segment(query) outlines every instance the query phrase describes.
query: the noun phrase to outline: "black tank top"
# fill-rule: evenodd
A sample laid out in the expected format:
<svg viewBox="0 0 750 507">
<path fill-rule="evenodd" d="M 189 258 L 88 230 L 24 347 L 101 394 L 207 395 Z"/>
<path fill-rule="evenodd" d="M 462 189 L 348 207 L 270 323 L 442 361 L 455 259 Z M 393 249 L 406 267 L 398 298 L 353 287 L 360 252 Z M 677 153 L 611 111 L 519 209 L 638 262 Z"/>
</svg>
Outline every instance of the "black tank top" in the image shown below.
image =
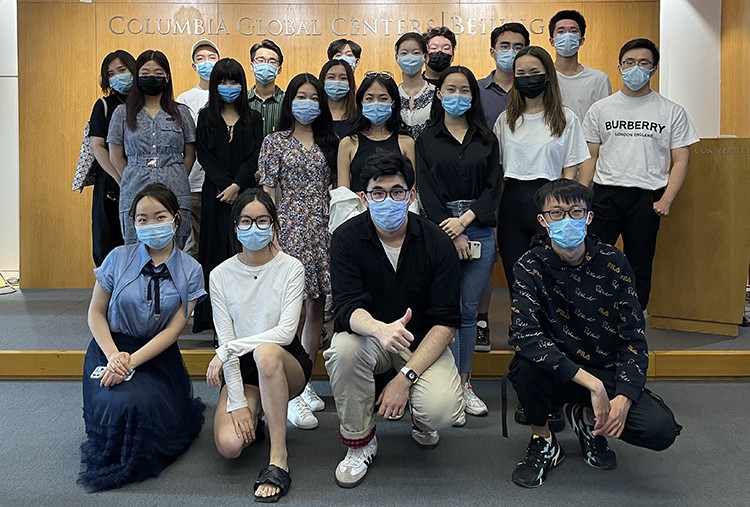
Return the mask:
<svg viewBox="0 0 750 507">
<path fill-rule="evenodd" d="M 366 160 L 378 149 L 388 152 L 393 152 L 400 153 L 400 149 L 398 141 L 398 132 L 393 132 L 391 136 L 383 140 L 378 141 L 374 141 L 362 134 L 356 134 L 358 141 L 357 151 L 350 164 L 350 189 L 355 192 L 364 191 L 365 188 L 360 181 L 360 177 Z"/>
</svg>

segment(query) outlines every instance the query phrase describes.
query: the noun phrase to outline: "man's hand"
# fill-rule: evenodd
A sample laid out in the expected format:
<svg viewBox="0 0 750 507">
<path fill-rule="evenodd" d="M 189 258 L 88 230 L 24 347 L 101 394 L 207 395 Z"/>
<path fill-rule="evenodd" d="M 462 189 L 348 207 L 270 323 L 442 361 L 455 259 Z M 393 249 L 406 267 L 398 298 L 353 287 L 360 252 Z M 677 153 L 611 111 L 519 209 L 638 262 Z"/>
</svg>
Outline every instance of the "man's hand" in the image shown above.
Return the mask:
<svg viewBox="0 0 750 507">
<path fill-rule="evenodd" d="M 376 337 L 381 343 L 386 350 L 392 353 L 398 353 L 408 347 L 414 339 L 414 335 L 405 328 L 406 324 L 410 321 L 412 314 L 412 310 L 408 308 L 404 316 L 390 324 L 385 325 Z"/>
<path fill-rule="evenodd" d="M 590 391 L 591 395 L 592 408 L 594 413 L 595 421 L 594 432 L 595 436 L 605 425 L 607 423 L 611 408 L 609 400 L 605 389 L 602 383 L 599 382 L 598 386 Z"/>
<path fill-rule="evenodd" d="M 660 216 L 663 217 L 668 215 L 670 210 L 671 203 L 663 198 L 653 204 L 653 208 L 655 213 Z"/>
<path fill-rule="evenodd" d="M 471 260 L 471 251 L 468 240 L 468 236 L 464 234 L 461 234 L 453 238 L 454 245 L 457 251 L 460 260 Z"/>
<path fill-rule="evenodd" d="M 605 424 L 600 428 L 593 431 L 594 436 L 600 435 L 611 438 L 619 438 L 624 428 L 629 410 L 632 404 L 632 400 L 622 395 L 618 395 L 610 401 L 610 411 Z"/>
<path fill-rule="evenodd" d="M 399 418 L 403 415 L 409 395 L 410 383 L 403 374 L 398 373 L 396 377 L 389 382 L 376 401 L 376 405 L 380 406 L 378 413 L 385 418 Z"/>
</svg>

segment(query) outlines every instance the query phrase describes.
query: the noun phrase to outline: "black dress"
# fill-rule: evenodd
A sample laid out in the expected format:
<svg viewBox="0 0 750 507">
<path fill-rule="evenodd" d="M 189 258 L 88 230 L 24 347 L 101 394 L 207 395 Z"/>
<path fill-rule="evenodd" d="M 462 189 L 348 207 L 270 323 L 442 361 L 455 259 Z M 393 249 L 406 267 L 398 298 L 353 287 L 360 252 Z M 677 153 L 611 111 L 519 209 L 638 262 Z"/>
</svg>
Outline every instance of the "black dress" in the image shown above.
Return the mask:
<svg viewBox="0 0 750 507">
<path fill-rule="evenodd" d="M 360 177 L 366 161 L 372 155 L 378 150 L 389 152 L 401 153 L 400 149 L 398 132 L 394 132 L 387 138 L 383 140 L 375 141 L 360 133 L 356 135 L 358 142 L 357 150 L 350 164 L 350 189 L 354 192 L 363 191 L 367 189 L 362 184 Z"/>
<path fill-rule="evenodd" d="M 233 244 L 234 234 L 231 218 L 232 205 L 221 202 L 215 197 L 234 182 L 239 186 L 241 191 L 256 186 L 255 176 L 260 148 L 263 138 L 263 120 L 259 113 L 252 110 L 246 121 L 239 120 L 232 129 L 232 138 L 230 142 L 229 130 L 221 118 L 219 125 L 213 127 L 208 120 L 209 110 L 205 108 L 199 112 L 197 126 L 197 158 L 206 174 L 202 190 L 201 231 L 198 258 L 203 270 L 205 285 L 208 286 L 210 271 L 235 253 Z M 214 328 L 210 300 L 207 298 L 196 306 L 194 315 L 193 333 Z"/>
</svg>

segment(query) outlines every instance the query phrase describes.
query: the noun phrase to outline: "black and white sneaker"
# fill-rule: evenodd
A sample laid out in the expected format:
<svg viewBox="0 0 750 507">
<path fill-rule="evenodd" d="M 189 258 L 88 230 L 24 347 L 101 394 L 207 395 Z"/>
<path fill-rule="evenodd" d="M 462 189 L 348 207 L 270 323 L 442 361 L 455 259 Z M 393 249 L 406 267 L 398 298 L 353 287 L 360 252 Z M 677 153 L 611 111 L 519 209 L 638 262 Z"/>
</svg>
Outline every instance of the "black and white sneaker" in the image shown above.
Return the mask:
<svg viewBox="0 0 750 507">
<path fill-rule="evenodd" d="M 608 446 L 606 438 L 601 436 L 594 436 L 592 432 L 593 426 L 587 423 L 585 419 L 583 407 L 579 404 L 566 404 L 563 409 L 570 424 L 573 430 L 578 437 L 583 459 L 586 463 L 595 468 L 603 470 L 612 470 L 616 468 L 616 454 Z"/>
<path fill-rule="evenodd" d="M 491 352 L 490 333 L 489 327 L 487 321 L 479 320 L 477 323 L 477 335 L 475 344 L 474 349 L 475 352 Z"/>
<path fill-rule="evenodd" d="M 546 480 L 547 475 L 550 470 L 558 465 L 563 461 L 565 454 L 562 448 L 558 443 L 554 433 L 552 433 L 551 443 L 544 438 L 535 434 L 531 438 L 524 461 L 518 463 L 513 473 L 512 478 L 513 482 L 520 486 L 528 488 L 533 488 L 541 486 Z"/>
</svg>

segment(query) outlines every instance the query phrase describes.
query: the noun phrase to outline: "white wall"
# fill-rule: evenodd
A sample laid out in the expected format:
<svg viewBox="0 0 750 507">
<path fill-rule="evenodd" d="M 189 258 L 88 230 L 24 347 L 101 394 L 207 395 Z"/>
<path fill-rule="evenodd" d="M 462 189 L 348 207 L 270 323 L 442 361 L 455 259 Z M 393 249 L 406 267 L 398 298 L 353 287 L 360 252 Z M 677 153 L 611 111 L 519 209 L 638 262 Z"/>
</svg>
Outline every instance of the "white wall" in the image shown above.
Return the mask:
<svg viewBox="0 0 750 507">
<path fill-rule="evenodd" d="M 720 132 L 720 110 L 721 48 L 721 0 L 660 0 L 660 92 L 669 99 L 685 107 L 700 137 L 717 137 Z"/>
<path fill-rule="evenodd" d="M 0 118 L 2 118 L 2 135 L 0 135 L 0 270 L 3 274 L 16 276 L 19 269 L 19 245 L 20 241 L 19 212 L 19 142 L 18 97 L 17 22 L 17 13 L 16 0 L 0 0 L 0 45 L 5 53 L 0 60 Z"/>
</svg>

